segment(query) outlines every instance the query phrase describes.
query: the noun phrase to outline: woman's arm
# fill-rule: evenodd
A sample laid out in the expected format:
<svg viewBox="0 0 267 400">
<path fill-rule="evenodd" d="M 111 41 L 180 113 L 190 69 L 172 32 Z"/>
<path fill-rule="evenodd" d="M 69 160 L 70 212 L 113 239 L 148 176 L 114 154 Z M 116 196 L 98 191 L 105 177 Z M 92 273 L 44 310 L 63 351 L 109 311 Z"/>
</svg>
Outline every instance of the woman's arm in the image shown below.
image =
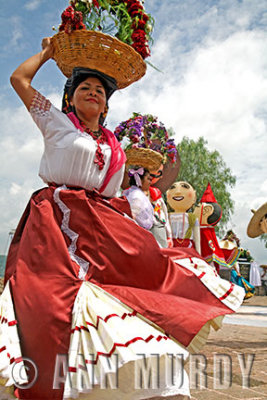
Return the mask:
<svg viewBox="0 0 267 400">
<path fill-rule="evenodd" d="M 44 38 L 42 42 L 42 46 L 43 50 L 35 55 L 31 57 L 21 64 L 13 73 L 10 79 L 12 85 L 15 90 L 24 103 L 28 110 L 29 109 L 33 98 L 35 93 L 34 89 L 31 85 L 32 80 L 42 65 L 53 56 L 53 47 L 51 42 L 51 38 Z"/>
</svg>

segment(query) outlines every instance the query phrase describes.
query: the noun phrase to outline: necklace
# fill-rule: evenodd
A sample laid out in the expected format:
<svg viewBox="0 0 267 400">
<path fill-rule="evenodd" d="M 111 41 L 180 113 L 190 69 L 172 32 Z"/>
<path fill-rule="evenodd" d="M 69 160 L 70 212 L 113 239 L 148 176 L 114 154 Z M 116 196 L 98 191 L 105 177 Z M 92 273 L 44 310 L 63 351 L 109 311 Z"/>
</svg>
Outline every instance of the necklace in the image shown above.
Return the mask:
<svg viewBox="0 0 267 400">
<path fill-rule="evenodd" d="M 97 143 L 97 147 L 95 155 L 94 163 L 98 165 L 99 170 L 102 170 L 105 164 L 104 160 L 104 156 L 102 150 L 100 146 L 100 144 L 104 144 L 107 143 L 107 139 L 105 134 L 102 130 L 101 128 L 97 131 L 93 131 L 89 128 L 82 122 L 81 121 L 81 125 L 84 130 L 84 132 L 88 133 L 96 142 Z"/>
</svg>

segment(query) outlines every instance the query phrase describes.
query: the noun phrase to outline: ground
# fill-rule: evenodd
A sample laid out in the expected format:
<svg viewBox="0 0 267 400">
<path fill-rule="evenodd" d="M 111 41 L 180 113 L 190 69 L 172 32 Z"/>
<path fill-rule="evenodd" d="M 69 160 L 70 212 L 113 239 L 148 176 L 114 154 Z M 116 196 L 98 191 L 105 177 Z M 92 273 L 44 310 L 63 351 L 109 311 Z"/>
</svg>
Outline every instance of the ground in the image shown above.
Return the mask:
<svg viewBox="0 0 267 400">
<path fill-rule="evenodd" d="M 191 390 L 191 400 L 225 400 L 229 399 L 250 400 L 267 400 L 267 331 L 266 327 L 259 327 L 225 324 L 218 332 L 212 331 L 206 344 L 201 353 L 207 357 L 207 388 L 200 390 L 200 388 Z M 226 355 L 231 360 L 232 370 L 231 377 L 232 381 L 228 388 L 222 389 L 218 389 L 214 388 L 214 373 L 213 371 L 215 354 Z M 242 375 L 238 358 L 238 353 L 247 361 L 250 354 L 254 359 L 252 365 L 248 388 L 242 388 Z M 244 302 L 244 305 L 259 306 L 266 308 L 267 313 L 267 296 L 256 296 Z"/>
</svg>

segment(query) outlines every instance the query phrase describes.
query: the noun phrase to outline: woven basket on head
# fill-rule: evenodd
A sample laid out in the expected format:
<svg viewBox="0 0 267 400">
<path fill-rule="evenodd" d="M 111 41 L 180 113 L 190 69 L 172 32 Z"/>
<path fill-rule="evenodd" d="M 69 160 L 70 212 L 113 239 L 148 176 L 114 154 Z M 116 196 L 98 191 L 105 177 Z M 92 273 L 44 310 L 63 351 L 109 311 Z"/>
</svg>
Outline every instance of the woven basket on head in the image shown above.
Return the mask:
<svg viewBox="0 0 267 400">
<path fill-rule="evenodd" d="M 99 32 L 84 30 L 76 30 L 69 34 L 64 32 L 60 32 L 53 36 L 52 41 L 54 49 L 54 58 L 59 68 L 66 77 L 70 77 L 74 67 L 84 67 L 94 69 L 104 73 L 109 76 L 115 79 L 119 89 L 123 88 L 140 79 L 146 73 L 146 65 L 141 56 L 132 47 L 109 35 Z"/>
<path fill-rule="evenodd" d="M 150 171 L 158 170 L 162 162 L 163 158 L 161 154 L 157 152 L 147 148 L 133 148 L 125 151 L 127 159 L 126 164 L 128 166 L 133 166 L 133 165 L 137 166 L 141 166 L 149 170 Z"/>
</svg>

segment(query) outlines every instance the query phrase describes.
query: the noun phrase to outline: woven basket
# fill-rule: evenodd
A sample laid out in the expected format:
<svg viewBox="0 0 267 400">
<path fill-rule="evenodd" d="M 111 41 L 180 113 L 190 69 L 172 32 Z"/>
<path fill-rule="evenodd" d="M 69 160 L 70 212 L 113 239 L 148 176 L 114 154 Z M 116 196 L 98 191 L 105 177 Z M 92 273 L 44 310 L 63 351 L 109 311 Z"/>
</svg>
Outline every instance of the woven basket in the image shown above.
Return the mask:
<svg viewBox="0 0 267 400">
<path fill-rule="evenodd" d="M 62 31 L 53 36 L 52 41 L 54 49 L 54 58 L 59 68 L 66 77 L 70 77 L 74 67 L 85 67 L 98 70 L 115 79 L 119 89 L 123 88 L 140 79 L 146 73 L 146 64 L 140 55 L 132 47 L 109 35 L 99 32 L 84 30 L 76 30 L 69 34 Z"/>
<path fill-rule="evenodd" d="M 163 158 L 161 154 L 157 152 L 147 148 L 133 148 L 125 151 L 127 159 L 126 164 L 126 166 L 141 166 L 149 170 L 149 171 L 153 171 L 159 169 L 159 168 L 162 163 Z"/>
</svg>

